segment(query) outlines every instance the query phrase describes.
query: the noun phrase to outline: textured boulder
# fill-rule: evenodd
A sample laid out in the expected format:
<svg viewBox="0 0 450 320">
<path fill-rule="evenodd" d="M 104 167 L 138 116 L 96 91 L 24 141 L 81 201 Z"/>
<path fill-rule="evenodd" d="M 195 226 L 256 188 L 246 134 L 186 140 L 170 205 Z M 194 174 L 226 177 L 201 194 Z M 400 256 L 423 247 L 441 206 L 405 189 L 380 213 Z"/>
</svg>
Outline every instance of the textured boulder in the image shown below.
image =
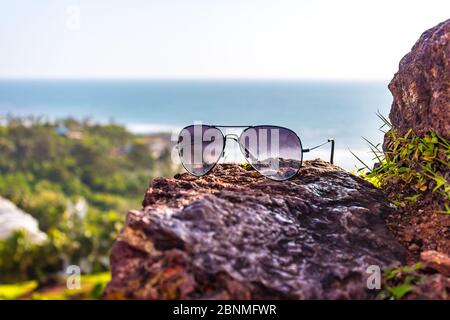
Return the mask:
<svg viewBox="0 0 450 320">
<path fill-rule="evenodd" d="M 435 130 L 442 138 L 450 139 L 450 19 L 449 19 L 424 32 L 408 54 L 401 59 L 399 69 L 389 85 L 393 98 L 392 108 L 389 116 L 395 130 L 402 134 L 411 129 L 418 135 L 422 136 L 430 130 Z M 450 253 L 450 216 L 442 213 L 444 207 L 449 205 L 448 198 L 444 193 L 433 191 L 436 184 L 423 167 L 425 161 L 428 168 L 449 182 L 450 176 L 450 168 L 447 164 L 448 157 L 442 144 L 434 149 L 435 153 L 432 158 L 427 157 L 426 153 L 410 155 L 399 154 L 400 149 L 410 148 L 412 139 L 393 141 L 393 136 L 390 132 L 385 135 L 383 149 L 390 159 L 399 156 L 395 161 L 397 166 L 407 167 L 419 172 L 421 177 L 425 177 L 425 190 L 419 190 L 417 183 L 402 183 L 398 176 L 392 175 L 384 184 L 383 190 L 388 197 L 392 199 L 418 195 L 417 201 L 408 201 L 406 206 L 389 217 L 388 224 L 391 230 L 395 235 L 410 252 L 412 256 L 409 262 L 417 261 L 422 251 L 433 250 L 446 254 Z"/>
<path fill-rule="evenodd" d="M 323 161 L 315 160 L 304 165 L 297 176 L 287 182 L 277 182 L 266 179 L 254 171 L 248 171 L 237 165 L 219 165 L 207 176 L 200 178 L 181 173 L 173 179 L 160 178 L 153 180 L 145 196 L 142 211 L 129 211 L 125 227 L 111 252 L 112 279 L 105 291 L 105 298 L 110 299 L 347 299 L 373 298 L 377 291 L 367 290 L 367 268 L 372 265 L 383 267 L 404 262 L 406 252 L 388 231 L 383 218 L 393 210 L 380 191 L 359 178 Z"/>
<path fill-rule="evenodd" d="M 419 136 L 432 128 L 442 136 L 448 139 L 450 138 L 450 19 L 424 32 L 408 54 L 400 60 L 399 70 L 389 84 L 389 88 L 393 96 L 393 103 L 389 117 L 394 127 L 403 133 L 412 128 Z"/>
<path fill-rule="evenodd" d="M 432 250 L 430 250 L 422 252 L 420 256 L 422 261 L 426 266 L 435 270 L 442 274 L 443 276 L 450 277 L 450 256 L 446 254 Z"/>
<path fill-rule="evenodd" d="M 450 256 L 444 253 L 431 250 L 423 251 L 420 255 L 420 259 L 425 269 L 419 270 L 418 275 L 420 276 L 420 280 L 410 293 L 407 294 L 406 299 L 413 300 L 450 300 Z"/>
</svg>

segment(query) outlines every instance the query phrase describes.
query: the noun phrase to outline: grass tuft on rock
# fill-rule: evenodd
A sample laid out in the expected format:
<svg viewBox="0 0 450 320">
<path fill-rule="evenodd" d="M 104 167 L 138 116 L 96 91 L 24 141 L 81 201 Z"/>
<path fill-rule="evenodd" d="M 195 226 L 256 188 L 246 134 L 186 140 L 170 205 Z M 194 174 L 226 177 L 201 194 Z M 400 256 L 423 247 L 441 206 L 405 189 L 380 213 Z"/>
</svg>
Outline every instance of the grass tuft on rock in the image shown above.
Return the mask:
<svg viewBox="0 0 450 320">
<path fill-rule="evenodd" d="M 358 175 L 379 188 L 384 189 L 390 201 L 398 207 L 404 207 L 426 197 L 432 197 L 438 211 L 443 213 L 450 214 L 450 184 L 449 180 L 450 168 L 450 141 L 440 136 L 433 130 L 422 136 L 416 135 L 412 129 L 401 135 L 384 116 L 378 113 L 378 117 L 384 122 L 380 129 L 385 133 L 385 142 L 382 150 L 379 144 L 375 144 L 364 138 L 367 142 L 376 162 L 375 166 L 371 168 L 352 152 L 364 167 L 358 168 Z M 385 127 L 389 129 L 384 131 Z"/>
</svg>

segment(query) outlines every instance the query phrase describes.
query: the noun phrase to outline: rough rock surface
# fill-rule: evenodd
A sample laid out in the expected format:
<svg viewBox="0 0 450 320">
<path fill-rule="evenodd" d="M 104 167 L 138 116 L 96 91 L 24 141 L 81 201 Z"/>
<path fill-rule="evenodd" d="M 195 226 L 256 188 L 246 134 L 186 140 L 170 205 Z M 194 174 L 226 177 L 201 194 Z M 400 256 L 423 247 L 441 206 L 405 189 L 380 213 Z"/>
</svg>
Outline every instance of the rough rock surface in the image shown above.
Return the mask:
<svg viewBox="0 0 450 320">
<path fill-rule="evenodd" d="M 394 127 L 398 129 L 403 133 L 411 128 L 420 135 L 432 128 L 442 136 L 448 139 L 450 138 L 450 19 L 424 32 L 408 54 L 400 61 L 399 70 L 388 86 L 393 96 L 393 103 L 389 117 Z"/>
<path fill-rule="evenodd" d="M 361 179 L 323 161 L 315 160 L 304 165 L 297 176 L 286 182 L 275 182 L 262 177 L 255 171 L 248 171 L 237 165 L 219 165 L 207 176 L 200 178 L 181 173 L 173 179 L 160 178 L 153 180 L 145 196 L 142 211 L 129 211 L 125 227 L 111 252 L 112 278 L 105 291 L 105 298 L 110 299 L 311 299 L 357 299 L 374 297 L 377 291 L 367 290 L 367 268 L 372 265 L 383 267 L 393 264 L 404 263 L 406 252 L 392 236 L 385 225 L 383 218 L 393 210 L 380 191 Z"/>
<path fill-rule="evenodd" d="M 406 296 L 406 300 L 450 300 L 450 279 L 438 273 L 438 274 L 427 275 L 426 277 L 423 277 L 419 284 L 413 289 L 413 291 Z"/>
<path fill-rule="evenodd" d="M 393 102 L 390 114 L 390 119 L 395 129 L 403 133 L 412 128 L 416 134 L 421 135 L 432 129 L 446 139 L 450 139 L 450 19 L 424 32 L 408 54 L 400 61 L 399 70 L 395 75 L 389 86 L 393 96 Z M 448 204 L 448 199 L 437 192 L 431 192 L 436 185 L 431 183 L 426 191 L 420 191 L 420 198 L 415 202 L 409 204 L 389 217 L 387 222 L 392 232 L 411 253 L 409 259 L 411 263 L 418 260 L 422 251 L 433 250 L 446 254 L 450 254 L 450 216 L 441 213 L 444 204 Z M 400 195 L 404 196 L 417 194 L 418 190 L 407 184 L 398 183 L 394 178 L 385 185 L 384 192 L 390 198 Z M 448 180 L 450 176 L 450 169 L 445 163 L 445 154 L 441 152 L 435 157 L 440 159 L 433 162 L 433 170 Z M 383 148 L 385 152 L 394 152 L 388 145 L 391 139 L 388 133 L 384 140 Z M 421 171 L 419 161 L 416 166 L 409 164 L 408 165 Z"/>
<path fill-rule="evenodd" d="M 439 252 L 431 250 L 429 250 L 421 253 L 421 261 L 427 266 L 437 271 L 443 275 L 447 277 L 450 277 L 450 257 L 446 254 Z"/>
</svg>

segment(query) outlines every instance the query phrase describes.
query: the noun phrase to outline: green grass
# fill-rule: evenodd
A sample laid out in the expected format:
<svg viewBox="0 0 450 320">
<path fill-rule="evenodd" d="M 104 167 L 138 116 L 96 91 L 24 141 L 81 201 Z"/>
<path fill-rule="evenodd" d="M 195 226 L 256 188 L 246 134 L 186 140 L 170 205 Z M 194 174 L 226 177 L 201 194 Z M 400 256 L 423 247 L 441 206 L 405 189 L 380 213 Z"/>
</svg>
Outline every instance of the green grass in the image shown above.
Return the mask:
<svg viewBox="0 0 450 320">
<path fill-rule="evenodd" d="M 80 289 L 67 289 L 64 277 L 58 284 L 48 288 L 40 290 L 38 287 L 37 281 L 30 281 L 13 284 L 0 285 L 0 300 L 11 300 L 23 298 L 25 299 L 40 300 L 56 300 L 79 299 L 100 299 L 106 284 L 110 281 L 111 277 L 109 272 L 87 275 L 82 275 L 80 280 L 81 284 Z"/>
<path fill-rule="evenodd" d="M 383 285 L 384 289 L 380 292 L 379 297 L 381 299 L 390 299 L 399 300 L 405 297 L 409 293 L 421 282 L 422 278 L 422 274 L 419 272 L 425 267 L 419 262 L 413 265 L 401 266 L 384 270 L 384 283 Z"/>
<path fill-rule="evenodd" d="M 358 169 L 357 174 L 379 188 L 386 189 L 390 186 L 402 187 L 402 192 L 387 194 L 390 201 L 397 206 L 404 207 L 409 203 L 413 203 L 419 200 L 426 194 L 432 193 L 441 205 L 440 212 L 450 214 L 450 182 L 442 175 L 450 169 L 450 141 L 440 136 L 432 130 L 422 136 L 416 135 L 412 129 L 400 136 L 383 115 L 377 115 L 383 121 L 383 125 L 380 129 L 384 132 L 387 139 L 386 150 L 382 150 L 380 144 L 375 144 L 366 139 L 373 156 L 373 160 L 378 163 L 376 167 L 371 168 L 356 155 L 352 153 L 361 163 L 362 167 Z M 387 127 L 387 131 L 382 130 Z"/>
<path fill-rule="evenodd" d="M 30 281 L 18 283 L 14 284 L 0 285 L 0 300 L 5 299 L 7 300 L 16 299 L 21 296 L 29 292 L 34 290 L 37 286 L 37 281 L 32 280 L 34 281 Z"/>
</svg>

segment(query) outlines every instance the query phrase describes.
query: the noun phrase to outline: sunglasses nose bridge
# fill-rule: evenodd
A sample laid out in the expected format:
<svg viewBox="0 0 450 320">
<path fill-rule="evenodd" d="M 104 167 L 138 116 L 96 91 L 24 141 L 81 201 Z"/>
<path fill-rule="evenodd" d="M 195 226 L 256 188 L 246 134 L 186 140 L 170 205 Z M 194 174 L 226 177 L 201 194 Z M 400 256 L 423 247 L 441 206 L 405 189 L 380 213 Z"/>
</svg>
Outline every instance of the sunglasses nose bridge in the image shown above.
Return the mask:
<svg viewBox="0 0 450 320">
<path fill-rule="evenodd" d="M 239 136 L 235 134 L 227 134 L 225 137 L 225 139 L 229 139 L 233 140 L 237 142 L 239 142 Z"/>
<path fill-rule="evenodd" d="M 239 148 L 244 155 L 244 157 L 249 158 L 250 156 L 250 155 L 249 151 L 245 148 L 244 149 L 245 151 L 242 150 L 243 146 L 241 144 L 240 140 L 240 136 L 236 134 L 228 134 L 226 135 L 225 136 L 225 140 L 231 139 L 232 140 L 236 142 L 239 146 Z M 225 156 L 225 147 L 224 150 L 222 154 L 222 156 Z"/>
</svg>

